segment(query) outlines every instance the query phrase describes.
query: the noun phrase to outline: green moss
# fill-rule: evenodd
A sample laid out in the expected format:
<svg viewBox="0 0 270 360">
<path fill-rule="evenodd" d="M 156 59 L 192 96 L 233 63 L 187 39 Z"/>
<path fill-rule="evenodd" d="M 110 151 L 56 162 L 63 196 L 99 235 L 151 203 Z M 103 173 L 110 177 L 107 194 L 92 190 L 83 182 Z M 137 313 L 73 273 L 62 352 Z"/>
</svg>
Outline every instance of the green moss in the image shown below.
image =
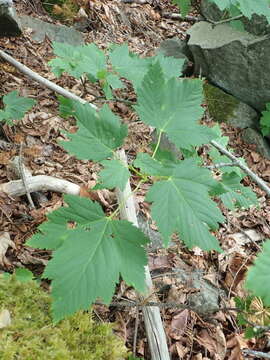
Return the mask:
<svg viewBox="0 0 270 360">
<path fill-rule="evenodd" d="M 239 105 L 239 101 L 232 96 L 226 93 L 220 89 L 208 83 L 204 83 L 204 86 L 203 86 L 205 98 L 208 108 L 209 114 L 213 119 L 214 121 L 221 122 L 229 122 L 233 118 L 234 112 L 238 105 Z"/>
<path fill-rule="evenodd" d="M 113 333 L 111 324 L 98 324 L 93 321 L 90 314 L 79 312 L 73 316 L 55 325 L 52 324 L 52 320 L 50 314 L 50 297 L 33 281 L 22 283 L 18 282 L 15 278 L 5 279 L 0 274 L 0 310 L 7 309 L 11 314 L 11 325 L 0 330 L 0 359 L 3 360 L 69 360 L 83 359 L 92 360 L 119 360 L 127 357 L 127 351 L 122 341 Z"/>
</svg>

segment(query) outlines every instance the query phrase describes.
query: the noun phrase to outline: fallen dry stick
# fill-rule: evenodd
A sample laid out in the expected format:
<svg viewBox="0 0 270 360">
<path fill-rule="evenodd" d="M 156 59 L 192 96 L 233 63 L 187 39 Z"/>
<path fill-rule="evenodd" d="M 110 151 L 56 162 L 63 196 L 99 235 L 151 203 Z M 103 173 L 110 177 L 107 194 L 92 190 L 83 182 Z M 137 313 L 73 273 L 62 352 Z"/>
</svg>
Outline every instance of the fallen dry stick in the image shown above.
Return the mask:
<svg viewBox="0 0 270 360">
<path fill-rule="evenodd" d="M 74 195 L 80 195 L 80 186 L 66 180 L 60 179 L 54 177 L 43 175 L 38 175 L 36 176 L 29 176 L 25 179 L 27 179 L 27 185 L 29 192 L 46 191 L 52 191 L 57 192 Z M 6 183 L 0 184 L 0 193 L 3 192 L 7 194 L 8 196 L 13 197 L 21 196 L 26 194 L 26 189 L 24 185 L 22 180 L 16 180 Z"/>
</svg>

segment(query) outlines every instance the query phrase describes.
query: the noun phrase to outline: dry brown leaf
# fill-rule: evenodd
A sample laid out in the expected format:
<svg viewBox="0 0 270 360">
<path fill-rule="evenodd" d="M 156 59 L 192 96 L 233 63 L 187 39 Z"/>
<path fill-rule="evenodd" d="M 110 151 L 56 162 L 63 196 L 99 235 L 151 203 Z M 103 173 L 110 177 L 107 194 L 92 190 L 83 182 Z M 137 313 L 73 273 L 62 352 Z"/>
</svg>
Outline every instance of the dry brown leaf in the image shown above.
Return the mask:
<svg viewBox="0 0 270 360">
<path fill-rule="evenodd" d="M 223 332 L 220 326 L 218 326 L 214 329 L 202 329 L 199 334 L 195 338 L 198 343 L 208 350 L 215 360 L 223 360 L 225 357 L 227 349 L 226 340 Z"/>
<path fill-rule="evenodd" d="M 180 340 L 182 336 L 185 332 L 187 325 L 189 317 L 189 310 L 185 309 L 178 314 L 172 317 L 171 326 L 169 330 L 169 336 L 174 339 L 176 340 Z"/>
</svg>

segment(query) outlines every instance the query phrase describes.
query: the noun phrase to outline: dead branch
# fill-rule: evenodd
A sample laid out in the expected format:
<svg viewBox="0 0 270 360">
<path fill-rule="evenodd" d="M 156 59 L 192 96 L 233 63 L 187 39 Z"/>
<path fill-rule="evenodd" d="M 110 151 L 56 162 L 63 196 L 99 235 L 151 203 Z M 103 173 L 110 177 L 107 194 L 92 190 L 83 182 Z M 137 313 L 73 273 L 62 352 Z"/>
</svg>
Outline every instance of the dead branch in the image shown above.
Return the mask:
<svg viewBox="0 0 270 360">
<path fill-rule="evenodd" d="M 152 360 L 170 360 L 170 357 L 167 344 L 166 337 L 161 318 L 159 308 L 151 306 L 149 307 L 143 307 L 142 312 L 143 310 L 144 319 L 147 335 Z M 120 206 L 120 218 L 125 219 L 133 223 L 134 226 L 138 227 L 138 224 L 135 207 L 131 189 L 129 181 L 128 182 L 125 189 L 123 192 L 118 189 L 116 191 L 118 202 Z M 147 289 L 147 294 L 142 295 L 138 295 L 140 301 L 142 302 L 151 297 L 151 299 L 156 298 L 151 294 L 154 294 L 154 289 L 148 265 L 145 268 L 146 281 Z M 127 165 L 127 161 L 126 156 L 124 150 L 120 150 L 118 153 L 119 159 Z"/>
<path fill-rule="evenodd" d="M 269 197 L 270 195 L 270 189 L 268 185 L 258 176 L 245 165 L 241 163 L 241 161 L 234 156 L 234 155 L 224 148 L 218 143 L 216 141 L 212 140 L 210 143 L 222 153 L 232 160 L 236 165 L 240 168 L 255 182 L 256 182 L 259 187 L 266 192 Z"/>
<path fill-rule="evenodd" d="M 46 79 L 19 62 L 9 55 L 4 52 L 5 51 L 0 50 L 0 57 L 1 57 L 23 73 L 39 83 L 44 86 L 67 98 L 78 101 L 84 104 L 88 102 L 87 101 L 81 98 L 65 89 L 54 83 Z M 94 104 L 88 103 L 88 104 L 96 110 L 97 110 L 97 108 Z"/>
<path fill-rule="evenodd" d="M 69 194 L 76 195 L 80 195 L 80 186 L 76 184 L 70 182 L 66 180 L 60 179 L 54 177 L 43 175 L 37 175 L 39 176 L 26 177 L 27 181 L 27 185 L 29 192 L 46 191 L 51 191 Z M 22 180 L 15 180 L 6 183 L 0 184 L 0 193 L 3 192 L 7 194 L 8 196 L 13 197 L 21 196 L 26 194 L 26 189 Z"/>
</svg>

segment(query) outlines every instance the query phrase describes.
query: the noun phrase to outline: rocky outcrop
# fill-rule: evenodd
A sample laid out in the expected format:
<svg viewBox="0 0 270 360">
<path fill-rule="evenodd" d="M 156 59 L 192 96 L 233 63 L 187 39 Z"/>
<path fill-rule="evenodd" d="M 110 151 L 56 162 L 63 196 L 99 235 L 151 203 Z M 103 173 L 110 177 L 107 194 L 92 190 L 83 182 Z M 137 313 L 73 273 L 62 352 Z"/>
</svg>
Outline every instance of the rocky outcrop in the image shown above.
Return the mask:
<svg viewBox="0 0 270 360">
<path fill-rule="evenodd" d="M 37 42 L 41 42 L 47 37 L 52 41 L 58 42 L 65 43 L 75 46 L 82 45 L 84 42 L 83 35 L 78 31 L 70 27 L 63 25 L 57 25 L 48 23 L 36 18 L 31 17 L 26 15 L 20 15 L 20 22 L 23 28 L 29 28 L 33 29 L 30 36 Z"/>
<path fill-rule="evenodd" d="M 232 28 L 229 24 L 221 24 L 213 27 L 209 22 L 199 22 L 191 27 L 188 32 L 190 36 L 188 44 L 193 56 L 195 65 L 195 73 L 204 76 L 212 83 L 223 89 L 245 103 L 260 111 L 264 109 L 267 102 L 270 102 L 270 37 L 267 35 L 256 36 L 245 31 L 241 32 Z"/>
<path fill-rule="evenodd" d="M 12 3 L 12 0 L 0 0 L 0 37 L 8 37 L 17 36 L 21 35 L 21 29 L 19 21 Z"/>
</svg>

